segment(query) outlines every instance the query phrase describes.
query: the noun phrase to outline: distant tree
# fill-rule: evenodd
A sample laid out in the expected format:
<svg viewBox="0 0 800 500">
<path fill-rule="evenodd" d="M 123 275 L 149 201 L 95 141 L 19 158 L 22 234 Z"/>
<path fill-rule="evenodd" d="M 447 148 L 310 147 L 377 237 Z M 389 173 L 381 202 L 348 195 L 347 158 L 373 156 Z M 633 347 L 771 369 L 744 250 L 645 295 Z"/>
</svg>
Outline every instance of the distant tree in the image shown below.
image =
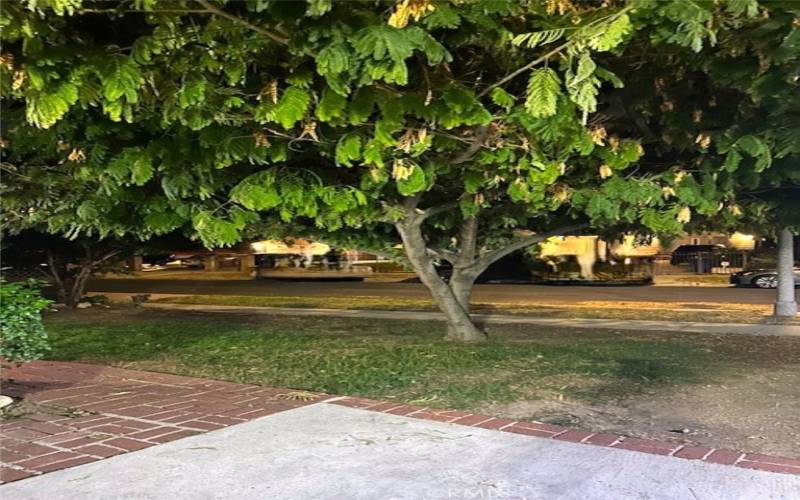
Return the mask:
<svg viewBox="0 0 800 500">
<path fill-rule="evenodd" d="M 190 226 L 207 245 L 229 245 L 278 221 L 300 233 L 384 250 L 402 242 L 403 253 L 448 319 L 448 339 L 477 342 L 485 336 L 469 317 L 469 297 L 475 278 L 495 260 L 551 236 L 593 231 L 676 235 L 689 221 L 736 216 L 738 182 L 726 182 L 713 153 L 704 157 L 708 135 L 690 135 L 698 126 L 692 115 L 671 112 L 702 99 L 703 84 L 691 94 L 665 98 L 662 82 L 700 82 L 711 69 L 699 63 L 718 61 L 742 34 L 750 36 L 774 22 L 787 44 L 795 44 L 797 29 L 792 2 L 658 0 L 602 1 L 437 0 L 265 2 L 214 2 L 203 0 L 93 2 L 77 0 L 30 0 L 4 6 L 1 19 L 5 51 L 0 78 L 4 97 L 4 223 L 11 227 L 38 224 L 67 236 L 131 234 L 144 238 Z M 741 168 L 769 169 L 773 165 L 757 142 L 748 139 L 729 147 L 739 150 Z M 454 265 L 449 283 L 440 280 L 433 268 L 436 259 Z M 626 121 L 622 95 L 642 104 Z M 676 60 L 693 69 L 693 75 L 673 74 Z M 652 112 L 653 99 L 662 99 L 664 116 Z"/>
</svg>

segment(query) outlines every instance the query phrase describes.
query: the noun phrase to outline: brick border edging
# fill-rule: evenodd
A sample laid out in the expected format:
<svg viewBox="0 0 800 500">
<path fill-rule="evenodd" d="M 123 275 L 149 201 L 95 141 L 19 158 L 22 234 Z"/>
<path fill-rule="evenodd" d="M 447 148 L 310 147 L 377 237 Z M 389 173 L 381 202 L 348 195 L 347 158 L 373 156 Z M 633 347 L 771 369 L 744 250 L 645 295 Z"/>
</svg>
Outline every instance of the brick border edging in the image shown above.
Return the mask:
<svg viewBox="0 0 800 500">
<path fill-rule="evenodd" d="M 607 433 L 596 433 L 544 423 L 521 421 L 454 410 L 445 410 L 387 401 L 374 400 L 357 397 L 344 396 L 339 398 L 331 398 L 320 402 L 383 413 L 512 433 L 548 439 L 613 448 L 692 460 L 771 472 L 800 475 L 800 459 L 781 457 L 758 453 L 749 453 L 726 449 L 721 449 L 616 435 Z"/>
</svg>

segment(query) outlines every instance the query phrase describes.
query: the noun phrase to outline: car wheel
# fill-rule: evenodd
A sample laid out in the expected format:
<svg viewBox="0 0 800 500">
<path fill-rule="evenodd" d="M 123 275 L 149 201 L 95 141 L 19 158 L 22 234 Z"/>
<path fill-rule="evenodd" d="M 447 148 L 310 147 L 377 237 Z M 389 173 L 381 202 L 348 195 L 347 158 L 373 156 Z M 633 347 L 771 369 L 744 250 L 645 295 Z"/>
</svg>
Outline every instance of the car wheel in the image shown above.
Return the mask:
<svg viewBox="0 0 800 500">
<path fill-rule="evenodd" d="M 763 275 L 756 277 L 753 281 L 754 285 L 760 288 L 770 289 L 777 288 L 778 283 L 778 279 L 777 275 Z"/>
</svg>

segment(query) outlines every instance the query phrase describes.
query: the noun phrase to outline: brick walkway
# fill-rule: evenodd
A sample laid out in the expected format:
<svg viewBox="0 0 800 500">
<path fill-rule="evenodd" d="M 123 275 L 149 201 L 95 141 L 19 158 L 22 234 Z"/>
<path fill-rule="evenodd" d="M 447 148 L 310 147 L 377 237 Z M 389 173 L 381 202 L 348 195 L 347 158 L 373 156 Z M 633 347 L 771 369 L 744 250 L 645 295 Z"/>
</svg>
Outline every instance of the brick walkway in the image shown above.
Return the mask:
<svg viewBox="0 0 800 500">
<path fill-rule="evenodd" d="M 288 399 L 295 395 L 285 390 L 93 365 L 55 362 L 34 362 L 19 368 L 4 370 L 3 394 L 23 398 L 26 402 L 44 405 L 44 412 L 0 422 L 0 482 L 7 482 L 87 463 L 239 423 L 312 403 L 323 395 L 317 395 L 310 401 Z M 56 408 L 72 410 L 68 412 L 57 412 Z M 311 393 L 299 394 L 311 397 Z"/>
<path fill-rule="evenodd" d="M 95 461 L 302 406 L 321 402 L 404 416 L 545 438 L 675 457 L 760 470 L 800 475 L 800 459 L 787 458 L 613 435 L 566 428 L 544 423 L 517 421 L 460 411 L 436 409 L 354 397 L 331 398 L 322 394 L 296 393 L 287 390 L 83 364 L 56 362 L 36 362 L 4 372 L 3 392 L 43 406 L 44 412 L 0 423 L 0 482 L 7 482 Z M 310 396 L 310 401 L 294 400 L 294 396 Z M 72 410 L 58 412 L 55 408 Z"/>
</svg>

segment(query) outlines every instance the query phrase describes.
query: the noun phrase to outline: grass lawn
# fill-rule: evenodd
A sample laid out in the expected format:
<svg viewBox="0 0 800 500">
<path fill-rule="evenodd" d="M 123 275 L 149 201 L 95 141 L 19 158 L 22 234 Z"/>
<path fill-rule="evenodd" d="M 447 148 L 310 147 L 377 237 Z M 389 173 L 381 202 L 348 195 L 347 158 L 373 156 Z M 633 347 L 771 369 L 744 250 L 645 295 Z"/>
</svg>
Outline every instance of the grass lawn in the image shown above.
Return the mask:
<svg viewBox="0 0 800 500">
<path fill-rule="evenodd" d="M 772 311 L 771 306 L 766 305 L 671 302 L 673 303 L 606 301 L 585 301 L 571 304 L 539 302 L 495 303 L 473 303 L 473 312 L 480 313 L 531 315 L 545 315 L 550 318 L 592 318 L 708 322 L 755 323 L 767 322 Z M 392 310 L 431 311 L 437 310 L 430 299 L 372 296 L 351 297 L 277 296 L 178 295 L 154 299 L 154 302 L 185 304 L 223 305 L 254 307 L 280 307 L 346 309 Z"/>
<path fill-rule="evenodd" d="M 478 345 L 462 345 L 442 342 L 442 324 L 422 321 L 381 321 L 344 318 L 250 317 L 245 314 L 202 313 L 117 308 L 101 310 L 66 311 L 47 315 L 46 322 L 52 341 L 51 359 L 89 362 L 265 385 L 305 389 L 396 400 L 428 406 L 465 409 L 518 418 L 531 418 L 601 430 L 616 430 L 621 425 L 627 433 L 653 436 L 656 430 L 647 428 L 646 421 L 630 413 L 657 400 L 662 406 L 647 411 L 676 412 L 675 404 L 684 404 L 689 415 L 697 415 L 698 404 L 716 406 L 714 416 L 726 413 L 760 426 L 757 413 L 766 411 L 765 420 L 780 419 L 800 429 L 800 401 L 796 389 L 800 376 L 786 379 L 789 402 L 783 397 L 780 409 L 769 401 L 754 401 L 760 408 L 739 408 L 736 402 L 764 393 L 766 385 L 757 376 L 783 373 L 800 375 L 800 339 L 780 337 L 719 336 L 702 334 L 574 330 L 512 325 L 492 327 L 492 341 Z M 726 388 L 703 394 L 679 402 L 681 397 L 707 387 Z M 758 442 L 761 450 L 788 453 L 780 448 L 766 448 Z M 688 424 L 664 422 L 663 427 Z M 739 447 L 753 450 L 752 442 Z M 753 431 L 743 427 L 742 435 Z"/>
</svg>

